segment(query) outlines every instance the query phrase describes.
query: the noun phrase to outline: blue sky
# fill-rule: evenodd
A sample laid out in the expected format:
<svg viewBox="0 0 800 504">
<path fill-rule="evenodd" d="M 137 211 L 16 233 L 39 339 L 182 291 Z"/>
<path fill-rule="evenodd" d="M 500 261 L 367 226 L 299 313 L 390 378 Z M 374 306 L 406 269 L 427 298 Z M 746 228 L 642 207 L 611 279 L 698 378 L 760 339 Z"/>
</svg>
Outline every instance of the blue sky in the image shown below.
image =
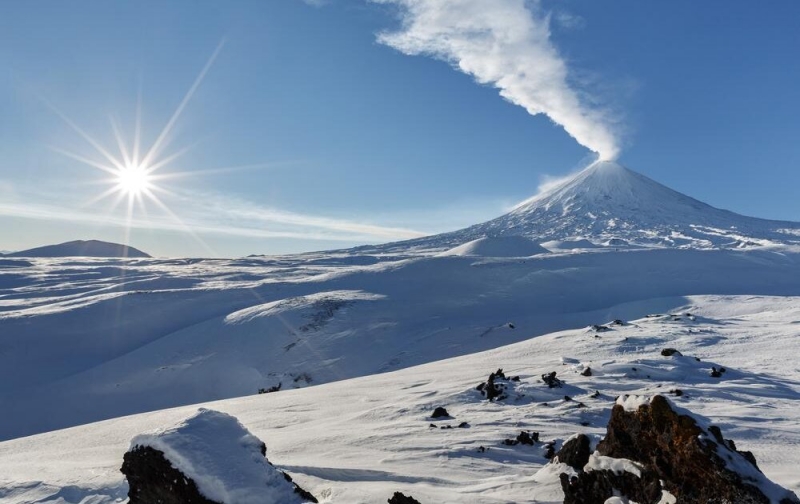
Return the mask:
<svg viewBox="0 0 800 504">
<path fill-rule="evenodd" d="M 796 1 L 746 2 L 547 0 L 527 3 L 526 18 L 517 15 L 523 0 L 447 0 L 427 2 L 336 0 L 107 2 L 3 2 L 0 11 L 0 250 L 14 250 L 73 239 L 125 240 L 153 254 L 234 256 L 338 248 L 451 230 L 494 217 L 536 192 L 543 177 L 564 175 L 587 163 L 593 149 L 620 151 L 618 161 L 669 186 L 718 207 L 765 218 L 800 220 L 800 94 L 800 43 L 795 39 L 800 6 Z M 221 50 L 167 135 L 161 157 L 190 148 L 156 173 L 184 175 L 154 182 L 171 193 L 156 193 L 169 212 L 145 198 L 128 219 L 125 198 L 112 210 L 116 195 L 92 202 L 113 185 L 107 173 L 61 153 L 65 151 L 100 162 L 104 158 L 59 113 L 119 158 L 110 117 L 114 118 L 129 150 L 134 136 L 137 96 L 141 96 L 141 141 L 144 149 L 155 141 L 220 43 Z"/>
</svg>

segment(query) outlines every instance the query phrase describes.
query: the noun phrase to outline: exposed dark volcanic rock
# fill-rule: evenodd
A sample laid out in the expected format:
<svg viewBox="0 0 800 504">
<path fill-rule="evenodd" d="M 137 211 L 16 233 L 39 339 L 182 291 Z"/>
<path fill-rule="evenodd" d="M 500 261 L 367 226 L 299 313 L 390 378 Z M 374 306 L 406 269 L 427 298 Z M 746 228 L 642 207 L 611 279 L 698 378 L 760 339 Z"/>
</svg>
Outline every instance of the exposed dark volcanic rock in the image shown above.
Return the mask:
<svg viewBox="0 0 800 504">
<path fill-rule="evenodd" d="M 121 470 L 128 480 L 129 490 L 128 495 L 130 504 L 227 504 L 209 500 L 200 494 L 195 482 L 173 467 L 161 451 L 148 447 L 139 446 L 125 453 Z"/>
<path fill-rule="evenodd" d="M 620 401 L 613 407 L 605 438 L 598 444 L 597 451 L 583 464 L 585 449 L 581 449 L 580 457 L 576 457 L 579 436 L 563 447 L 557 460 L 567 463 L 579 471 L 577 477 L 564 473 L 560 477 L 565 496 L 564 504 L 601 504 L 617 492 L 641 504 L 656 504 L 661 498 L 662 489 L 676 497 L 678 502 L 684 504 L 768 504 L 776 501 L 782 504 L 799 504 L 800 500 L 790 491 L 781 488 L 766 478 L 759 470 L 752 453 L 737 450 L 733 441 L 725 440 L 720 429 L 674 407 L 664 397 L 656 395 L 649 402 L 629 403 Z M 611 462 L 620 463 L 612 467 Z"/>
</svg>

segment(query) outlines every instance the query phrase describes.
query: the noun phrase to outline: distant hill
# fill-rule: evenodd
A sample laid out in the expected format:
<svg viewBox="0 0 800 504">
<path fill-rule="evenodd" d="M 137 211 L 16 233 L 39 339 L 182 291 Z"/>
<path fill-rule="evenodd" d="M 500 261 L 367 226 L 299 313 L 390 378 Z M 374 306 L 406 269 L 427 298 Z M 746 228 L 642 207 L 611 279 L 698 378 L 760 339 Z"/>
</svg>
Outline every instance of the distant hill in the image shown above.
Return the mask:
<svg viewBox="0 0 800 504">
<path fill-rule="evenodd" d="M 147 258 L 151 256 L 135 248 L 120 244 L 95 240 L 77 240 L 58 244 L 39 247 L 7 254 L 6 257 L 70 257 L 74 256 L 87 257 L 92 257 Z"/>
</svg>

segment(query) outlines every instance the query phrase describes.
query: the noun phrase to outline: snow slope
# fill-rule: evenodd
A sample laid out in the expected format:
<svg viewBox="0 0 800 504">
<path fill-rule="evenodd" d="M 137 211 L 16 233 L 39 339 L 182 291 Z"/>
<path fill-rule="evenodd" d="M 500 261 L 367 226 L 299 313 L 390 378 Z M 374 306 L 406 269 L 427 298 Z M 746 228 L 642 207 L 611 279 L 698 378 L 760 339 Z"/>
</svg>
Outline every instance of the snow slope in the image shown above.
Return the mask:
<svg viewBox="0 0 800 504">
<path fill-rule="evenodd" d="M 800 372 L 794 359 L 800 350 L 800 297 L 698 296 L 659 299 L 662 315 L 643 318 L 599 334 L 586 327 L 545 335 L 488 351 L 392 372 L 307 388 L 227 400 L 201 405 L 234 415 L 251 432 L 267 443 L 270 460 L 323 502 L 369 503 L 384 502 L 397 490 L 426 503 L 562 502 L 557 476 L 564 468 L 545 464 L 544 441 L 561 442 L 578 431 L 601 436 L 616 397 L 622 394 L 651 395 L 681 388 L 683 396 L 670 398 L 677 404 L 710 419 L 743 450 L 752 450 L 767 478 L 799 492 L 800 436 Z M 133 437 L 145 432 L 169 426 L 197 412 L 197 405 L 137 415 L 0 443 L 0 503 L 35 502 L 101 504 L 123 500 L 128 489 L 118 469 Z M 474 388 L 498 367 L 522 378 L 508 401 L 488 403 Z M 538 431 L 542 441 L 535 446 L 504 446 L 503 439 L 515 437 L 522 430 Z M 562 389 L 548 389 L 539 379 L 540 375 L 554 370 L 565 383 Z M 445 406 L 454 420 L 433 420 L 429 416 L 436 406 Z M 659 351 L 666 347 L 678 348 L 686 357 L 662 357 Z M 722 379 L 709 376 L 711 366 L 728 368 Z M 580 372 L 591 366 L 593 376 L 582 376 Z"/>
<path fill-rule="evenodd" d="M 183 261 L 57 260 L 32 259 L 33 266 L 0 271 L 0 400 L 7 415 L 0 425 L 1 440 L 133 413 L 250 394 L 279 384 L 285 389 L 389 371 L 516 342 L 540 334 L 615 318 L 637 318 L 659 308 L 658 298 L 696 294 L 800 295 L 800 255 L 789 250 L 710 250 L 636 249 L 616 252 L 601 250 L 579 253 L 542 254 L 527 258 L 442 257 L 380 258 L 320 254 L 269 259 Z"/>
</svg>

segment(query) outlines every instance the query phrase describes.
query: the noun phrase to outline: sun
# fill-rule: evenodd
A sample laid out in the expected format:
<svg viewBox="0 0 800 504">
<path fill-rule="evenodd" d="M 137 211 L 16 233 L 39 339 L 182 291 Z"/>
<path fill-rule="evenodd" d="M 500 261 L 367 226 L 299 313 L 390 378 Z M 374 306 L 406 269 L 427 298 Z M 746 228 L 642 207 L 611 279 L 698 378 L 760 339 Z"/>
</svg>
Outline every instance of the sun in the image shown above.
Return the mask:
<svg viewBox="0 0 800 504">
<path fill-rule="evenodd" d="M 120 192 L 132 196 L 137 196 L 148 191 L 153 188 L 153 178 L 145 166 L 133 164 L 128 164 L 118 169 L 116 175 L 116 189 Z"/>
<path fill-rule="evenodd" d="M 114 198 L 108 213 L 114 212 L 121 203 L 127 200 L 126 229 L 130 229 L 134 221 L 134 211 L 138 208 L 146 215 L 146 203 L 153 203 L 162 211 L 179 223 L 182 228 L 187 228 L 157 195 L 176 195 L 162 186 L 164 180 L 197 175 L 203 170 L 179 171 L 169 170 L 164 174 L 164 169 L 169 167 L 181 156 L 189 150 L 191 146 L 180 149 L 169 154 L 165 153 L 171 141 L 171 133 L 182 112 L 205 77 L 224 45 L 224 38 L 218 45 L 174 112 L 148 149 L 142 150 L 141 140 L 142 136 L 141 125 L 142 105 L 140 91 L 136 104 L 136 110 L 132 139 L 126 139 L 115 118 L 110 116 L 111 130 L 118 147 L 118 152 L 114 152 L 85 131 L 77 124 L 49 102 L 45 101 L 49 108 L 90 145 L 100 157 L 82 155 L 55 147 L 50 147 L 55 151 L 75 160 L 103 171 L 109 176 L 100 182 L 110 186 L 103 192 L 86 202 L 84 206 L 90 206 L 107 198 Z"/>
</svg>

